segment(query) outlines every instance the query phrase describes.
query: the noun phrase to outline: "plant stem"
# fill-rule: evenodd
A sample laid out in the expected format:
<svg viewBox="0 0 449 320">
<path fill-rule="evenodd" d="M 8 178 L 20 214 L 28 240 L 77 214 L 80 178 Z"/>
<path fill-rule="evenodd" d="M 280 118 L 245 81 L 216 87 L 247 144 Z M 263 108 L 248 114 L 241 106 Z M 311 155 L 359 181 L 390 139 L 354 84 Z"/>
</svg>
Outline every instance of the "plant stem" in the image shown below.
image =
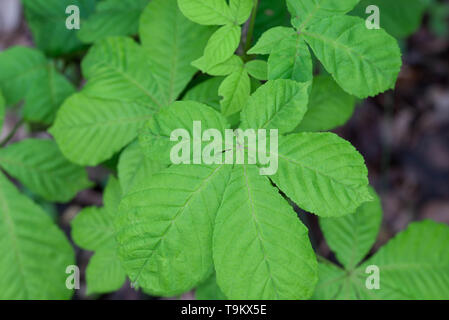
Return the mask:
<svg viewBox="0 0 449 320">
<path fill-rule="evenodd" d="M 21 120 L 17 122 L 11 131 L 5 139 L 0 143 L 0 147 L 4 147 L 14 136 L 19 128 L 23 125 L 24 122 L 22 118 Z"/>
<path fill-rule="evenodd" d="M 245 43 L 244 52 L 243 57 L 245 61 L 249 60 L 249 58 L 247 54 L 247 51 L 251 48 L 254 31 L 256 17 L 259 3 L 259 0 L 254 0 L 254 4 L 251 16 Z"/>
</svg>

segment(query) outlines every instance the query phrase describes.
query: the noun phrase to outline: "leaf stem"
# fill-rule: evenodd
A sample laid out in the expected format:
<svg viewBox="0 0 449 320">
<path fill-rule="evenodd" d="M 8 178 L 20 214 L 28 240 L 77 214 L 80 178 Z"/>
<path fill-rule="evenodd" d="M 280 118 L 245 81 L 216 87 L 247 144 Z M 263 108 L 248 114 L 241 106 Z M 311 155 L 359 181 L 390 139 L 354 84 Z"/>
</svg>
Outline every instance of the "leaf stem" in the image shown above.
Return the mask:
<svg viewBox="0 0 449 320">
<path fill-rule="evenodd" d="M 251 48 L 253 35 L 254 33 L 255 21 L 256 19 L 259 2 L 259 0 L 254 0 L 254 5 L 252 11 L 247 33 L 244 50 L 243 58 L 246 62 L 247 61 L 249 60 L 249 56 L 247 55 L 247 51 Z"/>
<path fill-rule="evenodd" d="M 24 120 L 22 119 L 18 121 L 10 132 L 0 144 L 0 147 L 4 147 L 14 136 L 20 127 L 24 124 Z"/>
</svg>

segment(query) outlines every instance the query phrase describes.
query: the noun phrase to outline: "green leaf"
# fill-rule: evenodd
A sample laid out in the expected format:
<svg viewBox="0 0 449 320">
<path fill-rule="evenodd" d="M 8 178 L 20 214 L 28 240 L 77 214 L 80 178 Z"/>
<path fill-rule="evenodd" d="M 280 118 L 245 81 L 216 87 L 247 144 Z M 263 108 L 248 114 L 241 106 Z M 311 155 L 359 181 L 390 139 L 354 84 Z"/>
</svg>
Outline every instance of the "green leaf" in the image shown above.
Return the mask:
<svg viewBox="0 0 449 320">
<path fill-rule="evenodd" d="M 300 35 L 296 34 L 282 40 L 272 51 L 268 60 L 268 79 L 272 80 L 277 79 L 291 79 L 300 82 L 306 82 L 312 80 L 313 76 L 313 67 L 312 58 L 308 47 Z"/>
<path fill-rule="evenodd" d="M 372 13 L 366 13 L 366 8 L 371 5 L 375 5 L 379 8 L 380 14 L 380 27 L 386 30 L 387 32 L 395 37 L 404 38 L 412 34 L 420 27 L 424 13 L 428 6 L 427 1 L 421 1 L 397 0 L 393 1 L 385 0 L 361 0 L 355 9 L 350 14 L 358 16 L 366 20 Z"/>
<path fill-rule="evenodd" d="M 117 255 L 117 244 L 115 237 L 114 223 L 118 213 L 118 208 L 122 195 L 119 183 L 115 178 L 111 176 L 105 189 L 104 194 L 104 208 L 90 207 L 84 209 L 71 221 L 72 233 L 72 238 L 77 245 L 87 250 L 96 251 L 90 260 L 86 271 L 87 283 L 87 290 L 88 294 L 97 293 L 105 293 L 114 291 L 120 288 L 126 280 L 126 275 L 124 270 Z"/>
<path fill-rule="evenodd" d="M 137 34 L 139 18 L 143 10 L 148 5 L 148 0 L 105 0 L 107 1 L 98 2 L 94 13 L 85 21 L 83 23 L 78 33 L 78 38 L 85 43 L 91 43 L 112 36 L 124 36 Z"/>
<path fill-rule="evenodd" d="M 107 293 L 116 291 L 122 287 L 126 280 L 126 274 L 118 257 L 116 250 L 100 250 L 93 255 L 90 260 L 86 270 L 87 292 L 88 295 L 96 293 Z"/>
<path fill-rule="evenodd" d="M 248 102 L 242 111 L 241 118 L 241 127 L 244 129 L 278 129 L 280 134 L 288 133 L 294 129 L 299 124 L 307 109 L 309 89 L 310 83 L 300 83 L 290 80 L 271 80 L 262 86 L 249 98 Z"/>
<path fill-rule="evenodd" d="M 237 24 L 242 24 L 246 21 L 247 21 L 251 14 L 252 8 L 253 10 L 254 0 L 230 0 L 229 6 L 232 14 L 235 19 Z"/>
<path fill-rule="evenodd" d="M 234 25 L 225 25 L 216 31 L 210 38 L 208 42 L 204 51 L 204 55 L 197 60 L 192 62 L 192 65 L 204 72 L 207 72 L 209 68 L 226 61 L 226 60 L 230 59 L 238 47 L 240 42 L 241 32 L 240 26 Z"/>
<path fill-rule="evenodd" d="M 218 90 L 224 78 L 221 77 L 215 77 L 204 81 L 197 85 L 193 88 L 188 91 L 183 98 L 184 101 L 196 101 L 208 105 L 212 107 L 218 111 L 220 111 L 220 98 L 218 94 Z"/>
<path fill-rule="evenodd" d="M 302 224 L 293 210 L 266 178 L 260 175 L 257 166 L 235 165 L 224 195 L 222 204 L 217 214 L 214 232 L 213 250 L 217 281 L 224 294 L 231 299 L 305 299 L 312 295 L 317 279 L 317 265 L 314 252 L 310 244 L 306 227 Z"/>
<path fill-rule="evenodd" d="M 88 55 L 83 59 L 82 64 L 83 75 L 88 79 L 87 85 L 83 88 L 83 92 L 92 97 L 101 98 L 109 100 L 124 101 L 128 103 L 132 103 L 146 104 L 150 110 L 156 111 L 163 106 L 162 92 L 158 83 L 151 71 L 153 69 L 149 61 L 146 52 L 133 39 L 122 37 L 115 37 L 97 42 L 89 51 Z"/>
<path fill-rule="evenodd" d="M 350 118 L 353 113 L 355 106 L 355 98 L 341 89 L 331 76 L 320 75 L 315 77 L 314 78 L 307 111 L 302 121 L 295 130 L 297 132 L 304 132 L 327 131 L 345 124 Z"/>
<path fill-rule="evenodd" d="M 258 39 L 265 31 L 273 27 L 282 26 L 290 26 L 290 15 L 287 9 L 285 1 L 271 0 L 266 0 L 262 1 L 259 1 L 255 23 L 254 32 L 254 39 Z"/>
<path fill-rule="evenodd" d="M 235 55 L 232 55 L 229 59 L 221 63 L 215 65 L 207 69 L 207 73 L 210 75 L 217 76 L 225 76 L 231 74 L 231 73 L 240 71 L 243 67 L 244 65 L 242 60 L 239 56 Z M 201 64 L 205 61 L 204 60 L 200 61 L 199 62 L 198 68 L 203 68 L 206 67 Z"/>
<path fill-rule="evenodd" d="M 355 213 L 343 217 L 333 218 L 321 218 L 319 220 L 322 231 L 329 246 L 335 253 L 339 261 L 344 265 L 346 269 L 351 270 L 366 256 L 375 242 L 378 233 L 381 225 L 382 215 L 382 209 L 380 201 L 374 190 L 370 188 L 371 195 L 374 199 L 374 201 L 364 203 L 357 209 Z"/>
<path fill-rule="evenodd" d="M 295 30 L 289 27 L 283 27 L 274 27 L 268 30 L 262 34 L 255 46 L 252 47 L 248 52 L 248 54 L 263 54 L 261 55 L 269 54 L 278 47 L 282 40 L 293 36 L 296 34 Z"/>
<path fill-rule="evenodd" d="M 335 217 L 353 213 L 362 203 L 372 200 L 368 188 L 367 170 L 363 158 L 350 143 L 334 134 L 330 133 L 301 133 L 279 137 L 279 149 L 278 154 L 279 168 L 276 174 L 270 177 L 283 192 L 300 207 L 309 212 L 325 217 Z"/>
<path fill-rule="evenodd" d="M 225 0 L 178 0 L 178 4 L 180 9 L 185 16 L 192 21 L 204 25 L 223 25 L 230 24 L 234 23 L 234 17 L 232 12 Z"/>
<path fill-rule="evenodd" d="M 53 64 L 49 64 L 47 67 L 47 73 L 30 87 L 25 99 L 25 103 L 23 113 L 25 120 L 33 122 L 38 122 L 46 124 L 52 124 L 56 116 L 58 110 L 65 99 L 75 92 L 74 86 L 61 74 L 56 70 Z"/>
<path fill-rule="evenodd" d="M 302 30 L 308 26 L 325 18 L 336 15 L 342 15 L 352 10 L 357 5 L 360 0 L 340 0 L 336 1 L 320 0 L 287 0 L 287 6 L 293 18 L 292 23 L 297 29 Z"/>
<path fill-rule="evenodd" d="M 351 281 L 347 281 L 349 280 L 347 272 L 336 265 L 322 258 L 319 257 L 318 270 L 318 277 L 319 279 L 312 299 L 317 300 L 341 300 L 356 299 L 354 287 Z"/>
<path fill-rule="evenodd" d="M 159 161 L 151 160 L 145 156 L 138 142 L 135 142 L 124 149 L 120 156 L 118 166 L 118 173 L 120 184 L 124 194 L 127 194 L 132 187 L 144 183 L 144 179 L 151 176 L 154 173 L 161 171 L 165 166 Z"/>
<path fill-rule="evenodd" d="M 3 124 L 5 117 L 5 100 L 2 93 L 1 88 L 0 90 L 0 135 L 1 133 Z"/>
<path fill-rule="evenodd" d="M 251 86 L 250 85 L 250 79 L 246 70 L 243 67 L 241 70 L 233 72 L 228 76 L 225 79 L 221 84 L 219 88 L 218 95 L 224 98 L 220 102 L 223 115 L 230 116 L 240 111 L 245 105 L 250 95 Z"/>
<path fill-rule="evenodd" d="M 376 95 L 394 87 L 401 65 L 401 54 L 396 40 L 381 29 L 367 29 L 363 20 L 357 17 L 341 16 L 335 16 L 330 18 L 326 18 L 317 23 L 310 26 L 302 33 L 305 39 L 325 68 L 345 91 L 360 98 Z"/>
<path fill-rule="evenodd" d="M 0 172 L 0 248 L 2 255 L 0 262 L 0 299 L 4 300 L 13 299 L 17 300 L 38 299 L 69 299 L 74 292 L 66 288 L 66 268 L 75 263 L 73 250 L 64 234 L 52 221 L 48 214 L 28 198 L 18 192 L 14 185 Z"/>
<path fill-rule="evenodd" d="M 59 111 L 55 123 L 49 131 L 55 138 L 63 154 L 71 161 L 83 165 L 89 165 L 94 166 L 108 159 L 115 153 L 119 151 L 136 138 L 138 131 L 146 120 L 151 117 L 152 113 L 147 106 L 139 102 L 113 100 L 109 100 L 105 98 L 94 98 L 87 96 L 82 92 L 74 95 L 67 99 Z"/>
<path fill-rule="evenodd" d="M 58 202 L 66 202 L 73 198 L 78 192 L 92 185 L 88 180 L 85 169 L 71 163 L 62 155 L 54 141 L 50 140 L 27 139 L 0 149 L 0 166 L 12 176 L 16 178 L 33 192 L 41 196 L 49 201 Z"/>
<path fill-rule="evenodd" d="M 22 0 L 26 19 L 33 35 L 34 42 L 38 48 L 44 51 L 49 55 L 53 56 L 57 56 L 74 52 L 83 49 L 84 46 L 78 38 L 76 30 L 69 30 L 66 26 L 66 20 L 70 15 L 66 13 L 66 8 L 71 5 L 75 5 L 79 7 L 81 22 L 80 24 L 81 30 L 84 26 L 84 22 L 95 9 L 96 0 Z"/>
<path fill-rule="evenodd" d="M 13 47 L 0 53 L 0 89 L 2 89 L 4 97 L 6 101 L 6 105 L 9 106 L 16 104 L 25 98 L 26 92 L 36 83 L 40 83 L 46 74 L 47 61 L 44 55 L 40 52 L 34 49 L 23 47 Z"/>
<path fill-rule="evenodd" d="M 178 129 L 185 129 L 189 134 L 190 139 L 183 139 L 182 142 L 188 145 L 191 152 L 193 148 L 190 147 L 193 139 L 195 138 L 194 129 L 194 121 L 200 121 L 202 132 L 209 129 L 216 129 L 223 133 L 229 126 L 225 118 L 211 107 L 192 101 L 178 101 L 166 108 L 149 120 L 139 135 L 139 140 L 143 151 L 148 158 L 153 161 L 157 161 L 162 164 L 171 164 L 170 155 L 172 147 L 180 143 L 178 140 L 172 141 L 171 136 L 173 132 Z"/>
<path fill-rule="evenodd" d="M 165 296 L 170 296 L 182 293 L 191 289 L 207 278 L 212 270 L 212 232 L 216 213 L 220 205 L 225 186 L 231 171 L 231 166 L 175 165 L 153 175 L 122 199 L 120 214 L 117 224 L 119 248 L 119 255 L 130 278 L 135 285 L 143 287 L 147 291 L 153 294 Z"/>
<path fill-rule="evenodd" d="M 449 299 L 449 226 L 428 220 L 413 223 L 404 231 L 391 240 L 372 257 L 361 266 L 363 272 L 368 265 L 377 265 L 380 270 L 381 279 L 380 284 L 380 290 L 368 290 L 364 286 L 360 291 L 361 296 L 365 298 L 374 296 L 378 299 Z M 359 273 L 359 279 L 364 284 L 367 275 Z"/>
<path fill-rule="evenodd" d="M 226 297 L 218 286 L 216 282 L 216 277 L 214 273 L 212 276 L 211 276 L 205 281 L 198 286 L 195 291 L 195 296 L 197 300 L 227 300 L 227 297 Z"/>
<path fill-rule="evenodd" d="M 160 85 L 160 87 L 164 94 L 163 101 L 165 105 L 173 103 L 197 71 L 190 63 L 201 56 L 208 40 L 215 28 L 201 26 L 192 22 L 185 18 L 178 8 L 176 0 L 153 0 L 146 8 L 141 18 L 139 32 L 142 44 L 147 53 L 147 56 L 152 66 L 151 70 Z"/>
<path fill-rule="evenodd" d="M 266 61 L 262 60 L 253 60 L 248 62 L 244 65 L 248 73 L 253 77 L 258 80 L 264 81 L 268 80 L 268 66 Z"/>
</svg>

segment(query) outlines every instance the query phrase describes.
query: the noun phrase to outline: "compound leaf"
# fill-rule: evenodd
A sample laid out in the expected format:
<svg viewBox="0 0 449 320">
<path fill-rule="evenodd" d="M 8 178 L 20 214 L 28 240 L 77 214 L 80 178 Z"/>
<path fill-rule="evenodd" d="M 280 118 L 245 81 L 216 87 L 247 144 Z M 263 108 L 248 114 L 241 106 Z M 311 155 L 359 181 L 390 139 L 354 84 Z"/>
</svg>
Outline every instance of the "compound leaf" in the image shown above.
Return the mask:
<svg viewBox="0 0 449 320">
<path fill-rule="evenodd" d="M 272 51 L 268 60 L 268 80 L 281 79 L 291 79 L 300 82 L 306 82 L 312 80 L 313 76 L 313 67 L 312 58 L 308 47 L 301 36 L 296 34 L 282 40 Z"/>
<path fill-rule="evenodd" d="M 0 149 L 0 166 L 12 176 L 16 178 L 29 189 L 49 201 L 62 202 L 66 202 L 73 198 L 78 192 L 92 185 L 88 180 L 85 169 L 69 162 L 61 153 L 56 144 L 53 140 L 27 139 Z"/>
<path fill-rule="evenodd" d="M 329 217 L 341 216 L 352 213 L 363 203 L 372 199 L 368 190 L 367 169 L 363 158 L 351 144 L 345 140 L 332 133 L 299 133 L 279 137 L 279 149 L 278 154 L 279 168 L 276 174 L 270 177 L 282 191 L 302 209 L 320 216 Z"/>
<path fill-rule="evenodd" d="M 98 2 L 94 13 L 84 22 L 78 33 L 78 38 L 85 43 L 91 43 L 112 36 L 124 36 L 137 34 L 138 28 L 138 24 L 139 18 L 143 10 L 148 5 L 148 0 L 105 0 L 107 1 Z"/>
<path fill-rule="evenodd" d="M 341 16 L 328 17 L 310 26 L 302 33 L 305 39 L 325 68 L 345 91 L 360 98 L 376 95 L 394 87 L 401 65 L 401 54 L 396 40 L 381 29 L 367 29 L 363 20 L 357 17 Z"/>
<path fill-rule="evenodd" d="M 244 129 L 278 129 L 280 134 L 288 133 L 294 129 L 299 124 L 307 109 L 309 89 L 310 83 L 300 83 L 290 80 L 270 80 L 258 89 L 249 99 L 241 114 L 241 127 Z"/>
<path fill-rule="evenodd" d="M 18 192 L 14 185 L 0 172 L 0 248 L 2 252 L 2 258 L 0 262 L 0 299 L 4 300 L 9 299 L 21 300 L 32 299 L 69 299 L 74 292 L 66 287 L 66 268 L 75 263 L 74 254 L 72 247 L 62 231 L 54 224 L 48 214 L 31 200 Z"/>
<path fill-rule="evenodd" d="M 345 124 L 349 119 L 353 113 L 355 106 L 355 98 L 342 90 L 340 86 L 333 80 L 331 76 L 319 75 L 314 78 L 307 111 L 302 121 L 295 130 L 297 132 L 304 132 L 327 131 Z"/>
<path fill-rule="evenodd" d="M 223 192 L 231 170 L 231 166 L 223 165 L 206 166 L 202 165 L 175 165 L 153 175 L 140 185 L 127 194 L 122 201 L 120 215 L 117 224 L 119 248 L 119 255 L 130 278 L 135 285 L 143 287 L 147 291 L 156 295 L 169 296 L 182 293 L 191 289 L 207 278 L 212 270 L 212 234 L 215 216 L 222 199 Z"/>
<path fill-rule="evenodd" d="M 271 184 L 267 178 L 260 175 L 257 166 L 235 165 L 224 195 L 222 204 L 217 214 L 214 232 L 213 250 L 214 260 L 218 283 L 224 294 L 231 299 L 304 299 L 309 297 L 312 293 L 317 280 L 317 265 L 314 252 L 309 241 L 307 228 L 302 224 L 294 211 Z"/>
<path fill-rule="evenodd" d="M 178 0 L 178 4 L 180 9 L 185 16 L 192 21 L 204 25 L 223 25 L 235 23 L 234 22 L 235 19 L 231 10 L 227 4 L 225 0 Z"/>
<path fill-rule="evenodd" d="M 139 129 L 147 119 L 151 117 L 152 113 L 147 106 L 137 102 L 130 102 L 89 97 L 82 92 L 74 95 L 67 99 L 59 111 L 55 123 L 49 131 L 55 138 L 63 154 L 73 162 L 83 165 L 96 165 L 109 158 L 136 138 Z"/>
<path fill-rule="evenodd" d="M 321 229 L 329 246 L 336 255 L 339 261 L 344 265 L 346 269 L 351 270 L 368 254 L 375 241 L 381 225 L 382 215 L 382 209 L 380 201 L 374 190 L 370 188 L 371 194 L 374 200 L 363 204 L 358 208 L 354 214 L 350 214 L 343 217 L 333 218 L 319 218 Z"/>
<path fill-rule="evenodd" d="M 141 17 L 140 22 L 139 32 L 142 44 L 147 53 L 147 56 L 152 66 L 152 72 L 157 79 L 160 85 L 160 89 L 164 92 L 164 97 L 163 101 L 165 105 L 173 103 L 197 71 L 190 63 L 202 55 L 205 45 L 215 28 L 201 26 L 190 21 L 180 12 L 176 0 L 155 0 L 150 2 Z"/>
</svg>

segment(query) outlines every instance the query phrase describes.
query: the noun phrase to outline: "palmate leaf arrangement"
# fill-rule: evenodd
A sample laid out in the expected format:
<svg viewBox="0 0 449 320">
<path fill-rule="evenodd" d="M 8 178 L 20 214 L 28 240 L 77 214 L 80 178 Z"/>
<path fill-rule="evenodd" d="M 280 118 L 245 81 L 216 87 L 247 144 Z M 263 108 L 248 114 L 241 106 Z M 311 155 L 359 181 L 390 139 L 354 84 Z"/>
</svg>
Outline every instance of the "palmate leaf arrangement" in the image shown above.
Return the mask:
<svg viewBox="0 0 449 320">
<path fill-rule="evenodd" d="M 111 174 L 104 193 L 104 207 L 84 208 L 72 221 L 72 238 L 79 247 L 95 252 L 86 270 L 88 294 L 105 293 L 119 289 L 128 277 L 133 285 L 152 295 L 174 296 L 196 288 L 197 299 L 410 299 L 449 298 L 449 227 L 430 221 L 414 223 L 363 263 L 376 238 L 381 222 L 381 205 L 376 193 L 369 187 L 364 159 L 350 143 L 327 131 L 345 123 L 352 114 L 356 99 L 375 95 L 393 88 L 402 62 L 397 41 L 382 29 L 366 29 L 364 20 L 347 14 L 364 1 L 287 0 L 292 26 L 276 26 L 264 32 L 254 46 L 251 42 L 257 9 L 267 3 L 250 0 L 205 0 L 101 1 L 78 0 L 85 23 L 77 35 L 67 30 L 54 34 L 47 43 L 45 34 L 57 28 L 56 21 L 65 21 L 65 7 L 75 1 L 24 1 L 25 12 L 38 47 L 50 56 L 61 56 L 83 48 L 85 43 L 94 43 L 82 61 L 82 73 L 87 82 L 79 92 L 44 54 L 34 49 L 15 47 L 0 54 L 0 125 L 6 108 L 24 100 L 23 120 L 48 125 L 55 140 L 30 139 L 0 148 L 0 167 L 33 193 L 50 202 L 66 202 L 91 185 L 83 166 L 101 165 L 117 155 L 117 177 Z M 74 291 L 66 289 L 66 267 L 75 263 L 73 250 L 65 236 L 42 208 L 23 194 L 0 171 L 0 247 L 3 253 L 0 263 L 0 299 L 69 299 Z M 259 175 L 260 164 L 173 165 L 169 160 L 171 131 L 182 127 L 192 134 L 194 121 L 201 121 L 202 129 L 279 129 L 278 172 L 270 176 Z M 306 229 L 291 206 L 292 201 L 302 209 L 319 216 L 323 234 L 344 268 L 318 257 L 312 248 Z M 365 268 L 376 264 L 381 270 L 381 290 L 367 290 Z M 314 76 L 314 54 L 328 74 Z M 128 36 L 139 32 L 140 44 Z M 242 42 L 242 24 L 248 29 Z M 194 78 L 200 69 L 206 75 Z M 399 26 L 392 33 L 401 34 Z"/>
</svg>

